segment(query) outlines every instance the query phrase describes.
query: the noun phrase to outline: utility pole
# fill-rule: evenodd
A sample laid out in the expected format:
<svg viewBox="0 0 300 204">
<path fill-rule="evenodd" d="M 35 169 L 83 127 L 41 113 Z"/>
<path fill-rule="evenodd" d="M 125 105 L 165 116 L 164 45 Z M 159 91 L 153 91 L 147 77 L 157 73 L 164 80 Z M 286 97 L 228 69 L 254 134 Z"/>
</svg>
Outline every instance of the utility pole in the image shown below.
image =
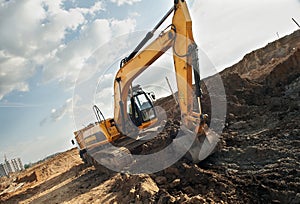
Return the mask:
<svg viewBox="0 0 300 204">
<path fill-rule="evenodd" d="M 171 86 L 167 77 L 165 77 L 166 80 L 170 90 L 177 105 L 178 105 L 178 102 L 172 89 Z"/>
<path fill-rule="evenodd" d="M 300 26 L 297 21 L 293 18 L 292 19 L 296 25 L 300 28 Z"/>
</svg>

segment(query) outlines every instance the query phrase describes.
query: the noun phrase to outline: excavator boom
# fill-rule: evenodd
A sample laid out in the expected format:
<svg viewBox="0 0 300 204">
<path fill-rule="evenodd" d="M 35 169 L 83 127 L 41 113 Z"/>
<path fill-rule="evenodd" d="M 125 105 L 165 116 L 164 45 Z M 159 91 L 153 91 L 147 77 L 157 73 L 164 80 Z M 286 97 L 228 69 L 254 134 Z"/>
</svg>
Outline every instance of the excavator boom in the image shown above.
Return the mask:
<svg viewBox="0 0 300 204">
<path fill-rule="evenodd" d="M 146 36 L 133 52 L 121 63 L 122 66 L 116 75 L 114 86 L 114 118 L 121 132 L 127 133 L 125 125 L 127 116 L 126 111 L 128 93 L 133 80 L 148 68 L 155 61 L 169 49 L 172 48 L 173 52 L 174 66 L 175 70 L 178 92 L 180 96 L 179 101 L 181 112 L 183 117 L 186 117 L 185 123 L 188 124 L 188 116 L 192 115 L 193 109 L 193 93 L 191 92 L 192 88 L 192 67 L 193 61 L 192 57 L 199 57 L 192 54 L 197 51 L 197 46 L 193 38 L 191 18 L 185 1 L 175 1 L 175 4 L 153 30 L 146 35 Z M 149 40 L 153 33 L 172 12 L 174 12 L 172 23 L 168 31 L 164 32 L 143 50 L 138 52 L 145 43 Z M 199 68 L 195 66 L 198 69 L 194 72 L 196 77 L 195 80 L 198 89 L 197 94 L 200 88 L 199 83 L 200 85 Z M 201 113 L 195 113 L 200 117 Z M 197 97 L 201 97 L 198 93 Z"/>
</svg>

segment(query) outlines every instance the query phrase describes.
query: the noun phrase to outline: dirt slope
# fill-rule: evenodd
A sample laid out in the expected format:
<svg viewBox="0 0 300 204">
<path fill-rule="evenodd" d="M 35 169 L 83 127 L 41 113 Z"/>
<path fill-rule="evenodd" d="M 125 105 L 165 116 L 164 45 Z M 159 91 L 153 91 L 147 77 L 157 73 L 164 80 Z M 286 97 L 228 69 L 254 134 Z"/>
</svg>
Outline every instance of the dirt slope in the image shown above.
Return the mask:
<svg viewBox="0 0 300 204">
<path fill-rule="evenodd" d="M 222 136 L 222 148 L 203 162 L 194 165 L 186 159 L 182 159 L 172 166 L 165 170 L 151 175 L 131 175 L 115 173 L 104 174 L 92 167 L 86 167 L 81 161 L 76 150 L 71 150 L 26 171 L 14 179 L 2 180 L 0 199 L 0 203 L 123 203 L 295 203 L 300 203 L 300 60 L 300 30 L 291 35 L 283 38 L 245 56 L 241 62 L 225 70 L 221 73 L 227 96 L 227 115 L 225 127 Z M 159 101 L 159 105 L 168 109 L 168 116 L 173 118 L 170 123 L 172 128 L 179 116 L 179 112 L 175 110 L 174 102 L 171 97 Z M 210 98 L 204 98 L 204 110 L 210 111 Z M 213 83 L 213 77 L 206 79 L 206 84 Z"/>
</svg>

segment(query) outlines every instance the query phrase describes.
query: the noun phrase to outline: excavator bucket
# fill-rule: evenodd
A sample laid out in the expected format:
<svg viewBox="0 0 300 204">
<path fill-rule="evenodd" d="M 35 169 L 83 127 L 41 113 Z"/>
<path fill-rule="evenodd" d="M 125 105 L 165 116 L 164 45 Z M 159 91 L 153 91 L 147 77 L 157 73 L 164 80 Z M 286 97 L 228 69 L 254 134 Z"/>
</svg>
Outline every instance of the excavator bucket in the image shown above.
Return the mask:
<svg viewBox="0 0 300 204">
<path fill-rule="evenodd" d="M 205 135 L 203 137 L 204 139 L 205 140 L 201 141 L 200 146 L 201 144 L 200 149 L 198 155 L 198 160 L 201 161 L 208 157 L 211 154 L 216 150 L 216 147 L 218 143 L 220 140 L 220 136 L 212 130 L 211 129 L 207 127 L 207 124 L 204 130 Z"/>
<path fill-rule="evenodd" d="M 220 140 L 220 136 L 212 130 L 206 125 L 205 125 L 203 129 L 202 133 L 196 135 L 191 131 L 183 127 L 180 128 L 184 131 L 184 136 L 177 138 L 173 141 L 175 144 L 176 148 L 181 151 L 183 149 L 187 152 L 189 153 L 185 155 L 191 160 L 196 163 L 201 161 L 205 159 L 215 151 L 217 145 Z"/>
</svg>

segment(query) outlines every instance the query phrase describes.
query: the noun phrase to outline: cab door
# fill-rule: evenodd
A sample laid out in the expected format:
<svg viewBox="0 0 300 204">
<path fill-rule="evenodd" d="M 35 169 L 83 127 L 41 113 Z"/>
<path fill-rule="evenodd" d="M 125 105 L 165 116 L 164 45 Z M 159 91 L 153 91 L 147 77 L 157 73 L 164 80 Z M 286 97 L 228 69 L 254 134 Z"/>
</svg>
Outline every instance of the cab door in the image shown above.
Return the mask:
<svg viewBox="0 0 300 204">
<path fill-rule="evenodd" d="M 143 127 L 144 124 L 150 122 L 155 119 L 156 119 L 156 115 L 155 110 L 153 104 L 151 100 L 145 92 L 140 92 L 137 94 L 133 95 L 130 100 L 130 103 L 128 103 L 128 113 L 133 123 L 138 127 Z"/>
</svg>

